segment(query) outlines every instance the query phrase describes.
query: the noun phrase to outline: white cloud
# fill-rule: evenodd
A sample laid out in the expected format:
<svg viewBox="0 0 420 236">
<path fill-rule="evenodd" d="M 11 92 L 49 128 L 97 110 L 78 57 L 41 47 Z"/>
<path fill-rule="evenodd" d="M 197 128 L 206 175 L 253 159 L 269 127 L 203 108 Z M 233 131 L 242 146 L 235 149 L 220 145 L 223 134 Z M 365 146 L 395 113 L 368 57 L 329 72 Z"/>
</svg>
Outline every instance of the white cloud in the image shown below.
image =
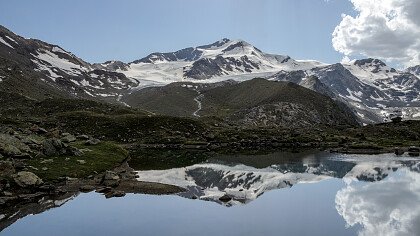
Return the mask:
<svg viewBox="0 0 420 236">
<path fill-rule="evenodd" d="M 342 20 L 338 26 L 334 29 L 332 42 L 335 49 L 347 56 L 354 56 L 359 55 L 383 59 L 383 60 L 396 62 L 405 66 L 416 65 L 420 64 L 420 16 L 419 12 L 420 6 L 420 0 L 351 0 L 357 13 L 355 17 L 347 15 L 343 15 Z"/>
<path fill-rule="evenodd" d="M 361 225 L 364 228 L 358 234 L 362 236 L 377 235 L 389 236 L 394 235 L 419 235 L 420 231 L 420 174 L 406 170 L 397 177 L 390 177 L 379 182 L 369 183 L 363 185 L 355 183 L 348 186 L 338 192 L 335 199 L 337 211 L 345 220 L 349 226 Z"/>
</svg>

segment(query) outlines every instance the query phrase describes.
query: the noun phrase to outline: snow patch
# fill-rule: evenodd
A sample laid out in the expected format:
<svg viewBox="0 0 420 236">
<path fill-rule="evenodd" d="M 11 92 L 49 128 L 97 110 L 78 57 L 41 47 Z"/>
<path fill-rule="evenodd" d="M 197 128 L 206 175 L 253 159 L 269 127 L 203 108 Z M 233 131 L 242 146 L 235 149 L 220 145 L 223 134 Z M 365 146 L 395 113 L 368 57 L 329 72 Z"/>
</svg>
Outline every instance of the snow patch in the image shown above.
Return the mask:
<svg viewBox="0 0 420 236">
<path fill-rule="evenodd" d="M 9 47 L 13 49 L 15 48 L 8 43 L 0 36 L 0 42 Z"/>
</svg>

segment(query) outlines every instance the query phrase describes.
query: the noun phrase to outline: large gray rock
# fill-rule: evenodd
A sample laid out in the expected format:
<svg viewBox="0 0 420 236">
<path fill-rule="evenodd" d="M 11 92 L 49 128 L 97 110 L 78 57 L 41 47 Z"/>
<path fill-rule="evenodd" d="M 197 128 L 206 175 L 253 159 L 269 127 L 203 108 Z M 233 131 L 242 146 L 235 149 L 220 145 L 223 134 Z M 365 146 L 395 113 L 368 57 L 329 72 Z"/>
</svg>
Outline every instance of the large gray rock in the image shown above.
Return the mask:
<svg viewBox="0 0 420 236">
<path fill-rule="evenodd" d="M 13 158 L 28 157 L 31 150 L 28 145 L 25 144 L 20 140 L 15 137 L 8 134 L 0 134 L 0 154 L 4 155 L 4 156 Z"/>
<path fill-rule="evenodd" d="M 65 143 L 75 142 L 76 141 L 76 137 L 74 135 L 68 134 L 67 135 L 61 138 L 61 141 Z"/>
<path fill-rule="evenodd" d="M 43 182 L 38 176 L 31 172 L 23 171 L 22 172 L 18 172 L 14 178 L 15 183 L 21 187 L 35 187 L 40 185 L 44 183 Z"/>
</svg>

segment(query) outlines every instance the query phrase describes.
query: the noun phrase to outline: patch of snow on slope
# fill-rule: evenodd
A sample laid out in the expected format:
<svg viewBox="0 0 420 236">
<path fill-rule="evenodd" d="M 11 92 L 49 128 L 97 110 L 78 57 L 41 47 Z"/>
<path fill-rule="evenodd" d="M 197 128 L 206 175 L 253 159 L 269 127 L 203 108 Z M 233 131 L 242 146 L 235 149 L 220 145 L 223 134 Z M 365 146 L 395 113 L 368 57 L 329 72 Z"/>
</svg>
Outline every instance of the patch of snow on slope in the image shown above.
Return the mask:
<svg viewBox="0 0 420 236">
<path fill-rule="evenodd" d="M 0 42 L 9 47 L 13 49 L 15 48 L 8 43 L 1 37 L 0 38 Z"/>
<path fill-rule="evenodd" d="M 5 37 L 8 38 L 8 39 L 16 44 L 18 44 L 14 39 L 8 36 Z"/>
<path fill-rule="evenodd" d="M 81 75 L 81 71 L 87 71 L 82 66 L 74 64 L 66 59 L 58 57 L 57 55 L 48 51 L 43 51 L 37 50 L 38 54 L 36 57 L 41 60 L 46 62 L 51 65 L 51 66 L 56 67 L 71 75 L 75 76 L 79 76 Z"/>
<path fill-rule="evenodd" d="M 48 67 L 45 65 L 36 60 L 31 59 L 32 62 L 36 64 L 37 68 L 36 67 L 35 71 L 47 71 L 49 73 L 48 77 L 50 78 L 55 82 L 57 78 L 58 78 L 62 77 L 60 76 L 53 71 L 50 67 Z"/>
<path fill-rule="evenodd" d="M 310 173 L 283 173 L 270 167 L 259 169 L 242 165 L 228 166 L 217 164 L 199 164 L 188 167 L 168 170 L 137 171 L 139 181 L 153 182 L 173 185 L 192 190 L 201 191 L 200 195 L 200 199 L 218 201 L 219 198 L 226 194 L 232 197 L 234 204 L 239 204 L 253 200 L 265 192 L 273 189 L 284 188 L 299 183 L 312 183 L 331 178 L 330 176 L 318 175 Z M 210 186 L 200 186 L 198 183 L 203 180 L 199 178 L 208 178 L 216 181 Z M 230 182 L 227 186 L 222 184 L 218 187 L 218 183 Z M 198 176 L 194 175 L 197 171 L 203 173 Z"/>
</svg>

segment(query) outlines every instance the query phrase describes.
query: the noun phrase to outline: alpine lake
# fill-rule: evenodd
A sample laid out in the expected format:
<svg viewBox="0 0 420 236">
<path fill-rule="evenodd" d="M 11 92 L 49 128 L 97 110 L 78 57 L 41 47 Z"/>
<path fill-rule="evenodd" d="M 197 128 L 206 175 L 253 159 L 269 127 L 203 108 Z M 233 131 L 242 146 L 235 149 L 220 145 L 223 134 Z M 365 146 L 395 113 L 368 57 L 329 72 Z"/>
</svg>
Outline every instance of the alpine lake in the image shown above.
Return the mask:
<svg viewBox="0 0 420 236">
<path fill-rule="evenodd" d="M 61 200 L 47 200 L 36 203 L 36 207 L 46 205 L 39 210 L 31 212 L 32 205 L 20 206 L 13 215 L 5 215 L 0 208 L 0 222 L 3 226 L 0 235 L 9 236 L 31 235 L 36 236 L 115 235 L 318 235 L 420 235 L 420 158 L 406 155 L 398 156 L 392 154 L 364 155 L 341 154 L 316 151 L 304 151 L 299 153 L 281 152 L 250 155 L 241 154 L 233 155 L 210 155 L 195 163 L 173 166 L 165 161 L 158 168 L 149 163 L 130 163 L 131 167 L 137 170 L 138 180 L 177 186 L 186 190 L 170 195 L 128 194 L 123 197 L 105 198 L 103 194 L 93 192 L 72 194 Z M 10 219 L 21 213 L 21 218 L 11 223 Z M 25 210 L 32 213 L 22 214 Z"/>
</svg>

